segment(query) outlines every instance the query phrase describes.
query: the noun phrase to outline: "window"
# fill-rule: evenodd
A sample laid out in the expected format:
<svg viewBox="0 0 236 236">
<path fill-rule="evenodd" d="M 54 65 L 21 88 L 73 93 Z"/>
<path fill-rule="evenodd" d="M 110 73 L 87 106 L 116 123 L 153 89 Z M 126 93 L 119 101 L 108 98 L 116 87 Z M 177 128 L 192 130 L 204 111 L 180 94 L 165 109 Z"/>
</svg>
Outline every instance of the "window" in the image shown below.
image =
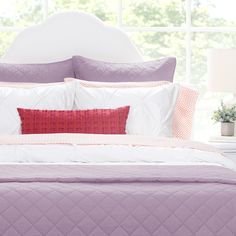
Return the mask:
<svg viewBox="0 0 236 236">
<path fill-rule="evenodd" d="M 236 0 L 130 0 L 20 0 L 0 0 L 0 57 L 13 40 L 18 32 L 27 26 L 39 23 L 54 13 L 66 10 L 77 10 L 86 11 L 95 14 L 107 24 L 118 26 L 126 32 L 137 46 L 147 60 L 170 55 L 176 56 L 178 62 L 176 71 L 175 80 L 181 82 L 190 84 L 201 92 L 197 110 L 196 119 L 197 129 L 203 137 L 202 132 L 206 131 L 208 127 L 213 127 L 210 118 L 212 110 L 215 106 L 219 104 L 219 97 L 214 94 L 207 92 L 206 81 L 206 57 L 208 48 L 221 47 L 236 47 L 236 17 L 235 12 L 236 4 Z"/>
</svg>

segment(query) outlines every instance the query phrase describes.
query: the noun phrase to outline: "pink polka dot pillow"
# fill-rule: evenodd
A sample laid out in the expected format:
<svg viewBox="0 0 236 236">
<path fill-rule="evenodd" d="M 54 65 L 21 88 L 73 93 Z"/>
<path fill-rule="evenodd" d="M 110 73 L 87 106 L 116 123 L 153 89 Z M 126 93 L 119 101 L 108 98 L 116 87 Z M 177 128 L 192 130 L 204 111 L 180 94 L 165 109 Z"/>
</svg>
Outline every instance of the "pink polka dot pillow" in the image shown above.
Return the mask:
<svg viewBox="0 0 236 236">
<path fill-rule="evenodd" d="M 177 100 L 173 118 L 173 136 L 177 138 L 186 139 L 190 139 L 191 137 L 193 124 L 195 109 L 196 104 L 198 96 L 198 93 L 194 90 L 187 87 L 181 86 Z"/>
</svg>

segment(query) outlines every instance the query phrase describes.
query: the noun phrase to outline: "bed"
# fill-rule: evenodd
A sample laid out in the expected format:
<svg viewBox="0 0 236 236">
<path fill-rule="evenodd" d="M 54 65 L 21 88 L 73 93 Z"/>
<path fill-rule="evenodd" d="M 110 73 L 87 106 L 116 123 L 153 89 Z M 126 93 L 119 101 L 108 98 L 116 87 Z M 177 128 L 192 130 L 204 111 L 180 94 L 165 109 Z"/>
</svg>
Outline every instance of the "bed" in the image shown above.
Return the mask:
<svg viewBox="0 0 236 236">
<path fill-rule="evenodd" d="M 12 236 L 16 235 L 33 236 L 39 235 L 56 236 L 70 235 L 79 236 L 179 236 L 232 236 L 236 234 L 236 165 L 224 156 L 216 149 L 205 144 L 177 138 L 159 137 L 140 135 L 120 135 L 60 133 L 59 134 L 0 135 L 0 234 Z M 1 62 L 14 63 L 41 63 L 67 59 L 75 54 L 79 54 L 91 58 L 116 62 L 137 62 L 142 61 L 141 55 L 125 34 L 117 29 L 105 26 L 100 20 L 88 14 L 75 12 L 71 12 L 55 15 L 41 25 L 27 29 L 20 34 L 3 58 Z M 99 43 L 99 48 L 94 41 L 94 37 Z"/>
</svg>

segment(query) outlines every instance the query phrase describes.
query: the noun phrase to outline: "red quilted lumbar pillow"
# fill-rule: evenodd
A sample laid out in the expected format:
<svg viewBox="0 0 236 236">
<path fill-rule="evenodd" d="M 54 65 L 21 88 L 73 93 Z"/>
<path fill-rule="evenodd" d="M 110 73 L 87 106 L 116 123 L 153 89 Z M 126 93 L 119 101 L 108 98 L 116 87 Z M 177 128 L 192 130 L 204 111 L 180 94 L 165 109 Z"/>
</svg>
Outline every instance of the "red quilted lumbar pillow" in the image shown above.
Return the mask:
<svg viewBox="0 0 236 236">
<path fill-rule="evenodd" d="M 34 134 L 57 133 L 81 133 L 104 134 L 125 134 L 126 121 L 128 116 L 130 106 L 126 106 L 121 108 L 113 109 L 104 109 L 82 110 L 39 110 L 27 109 L 19 108 L 17 109 L 21 119 L 21 126 L 22 134 Z"/>
</svg>

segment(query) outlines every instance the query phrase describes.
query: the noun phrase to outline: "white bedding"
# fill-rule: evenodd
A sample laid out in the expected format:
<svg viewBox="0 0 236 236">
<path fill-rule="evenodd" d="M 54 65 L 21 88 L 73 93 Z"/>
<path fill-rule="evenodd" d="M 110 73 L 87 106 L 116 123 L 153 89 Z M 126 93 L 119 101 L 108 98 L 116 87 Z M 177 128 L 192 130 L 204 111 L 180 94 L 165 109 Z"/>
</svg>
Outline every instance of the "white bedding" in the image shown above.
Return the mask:
<svg viewBox="0 0 236 236">
<path fill-rule="evenodd" d="M 21 126 L 20 118 L 17 111 L 17 108 L 39 109 L 56 110 L 71 110 L 73 106 L 75 94 L 75 83 L 73 81 L 65 83 L 39 84 L 11 83 L 0 83 L 0 134 L 3 135 L 9 134 L 8 135 L 20 134 Z"/>
<path fill-rule="evenodd" d="M 16 135 L 0 136 L 0 164 L 12 163 L 13 164 L 60 164 L 111 164 L 121 164 L 176 165 L 216 165 L 232 169 L 236 171 L 236 164 L 222 155 L 218 150 L 206 144 L 171 138 L 160 138 L 147 136 L 123 135 L 104 135 L 82 134 L 47 134 L 39 135 Z"/>
<path fill-rule="evenodd" d="M 168 137 L 172 137 L 172 124 L 175 107 L 179 92 L 180 86 L 177 84 L 165 84 L 161 86 L 149 87 L 128 87 L 128 85 L 125 87 L 88 87 L 84 85 L 76 80 L 77 85 L 75 100 L 75 109 L 98 109 L 105 108 L 112 109 L 124 106 L 130 106 L 130 109 L 126 125 L 126 134 L 143 135 Z"/>
<path fill-rule="evenodd" d="M 187 148 L 183 148 L 144 146 L 118 145 L 79 145 L 57 144 L 53 145 L 0 145 L 0 164 L 12 163 L 39 164 L 45 163 L 46 164 L 50 163 L 59 164 L 57 163 L 66 164 L 141 164 L 170 165 L 217 165 L 235 170 L 236 170 L 236 165 L 230 160 L 225 157 L 220 153 Z"/>
</svg>

